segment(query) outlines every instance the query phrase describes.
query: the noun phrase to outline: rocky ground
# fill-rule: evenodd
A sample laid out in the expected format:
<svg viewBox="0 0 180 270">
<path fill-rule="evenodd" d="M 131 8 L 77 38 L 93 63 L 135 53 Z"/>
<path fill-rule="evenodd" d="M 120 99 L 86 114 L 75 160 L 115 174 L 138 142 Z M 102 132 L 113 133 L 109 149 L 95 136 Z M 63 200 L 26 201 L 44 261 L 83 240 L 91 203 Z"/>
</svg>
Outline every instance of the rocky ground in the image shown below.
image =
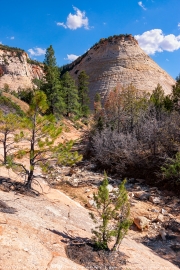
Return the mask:
<svg viewBox="0 0 180 270">
<path fill-rule="evenodd" d="M 4 270 L 15 269 L 21 270 L 28 269 L 48 270 L 59 269 L 67 270 L 74 269 L 104 269 L 97 266 L 94 268 L 86 268 L 74 262 L 67 257 L 66 248 L 74 239 L 80 241 L 91 238 L 91 229 L 93 225 L 92 221 L 89 217 L 89 211 L 94 211 L 93 204 L 93 195 L 103 178 L 103 174 L 94 171 L 94 165 L 87 162 L 83 162 L 78 167 L 70 168 L 66 167 L 56 168 L 55 180 L 48 186 L 43 178 L 39 179 L 43 192 L 40 196 L 28 196 L 24 194 L 14 192 L 10 181 L 16 176 L 1 167 L 0 189 L 0 269 Z M 167 191 L 162 192 L 155 188 L 152 188 L 146 185 L 143 180 L 137 179 L 130 179 L 127 183 L 127 188 L 131 205 L 131 218 L 135 219 L 137 226 L 134 223 L 120 246 L 120 250 L 125 258 L 126 264 L 121 266 L 123 270 L 152 270 L 179 269 L 180 263 L 180 199 Z M 122 179 L 109 179 L 110 184 L 109 189 L 113 190 Z M 106 269 L 121 269 L 114 266 Z M 37 186 L 36 187 L 41 193 L 41 188 Z M 143 227 L 143 231 L 136 226 Z M 86 252 L 83 257 L 86 258 Z"/>
<path fill-rule="evenodd" d="M 133 239 L 140 243 L 142 243 L 150 248 L 161 257 L 170 261 L 179 267 L 180 267 L 180 198 L 178 198 L 171 192 L 166 190 L 162 191 L 159 190 L 155 187 L 149 187 L 143 179 L 134 179 L 132 178 L 128 180 L 126 187 L 127 188 L 131 205 L 131 217 L 134 222 L 130 230 L 129 235 Z M 61 190 L 65 192 L 74 199 L 78 201 L 87 208 L 93 210 L 94 203 L 93 198 L 93 194 L 97 189 L 98 186 L 103 179 L 103 175 L 101 173 L 93 172 L 95 166 L 86 161 L 80 165 L 82 166 L 72 169 L 67 167 L 60 171 L 57 179 L 53 184 Z M 113 188 L 116 188 L 122 179 L 109 178 L 110 185 L 108 190 L 113 191 Z"/>
<path fill-rule="evenodd" d="M 83 243 L 92 237 L 91 230 L 94 225 L 89 216 L 89 212 L 94 210 L 93 192 L 96 192 L 99 185 L 103 179 L 103 174 L 95 170 L 95 165 L 87 161 L 78 163 L 80 164 L 72 168 L 68 167 L 55 167 L 51 182 L 47 176 L 41 174 L 40 168 L 35 171 L 36 175 L 42 175 L 38 180 L 38 184 L 34 184 L 34 188 L 41 193 L 39 196 L 28 194 L 24 194 L 20 184 L 16 185 L 14 183 L 24 181 L 20 177 L 3 167 L 0 167 L 0 270 L 66 270 L 95 269 L 102 270 L 109 269 L 113 270 L 117 269 L 130 270 L 172 270 L 179 269 L 180 265 L 180 198 L 178 198 L 168 191 L 161 191 L 156 188 L 149 187 L 142 179 L 128 179 L 127 186 L 131 208 L 131 217 L 135 222 L 131 227 L 127 235 L 122 242 L 119 255 L 120 259 L 113 255 L 109 256 L 90 253 L 90 248 L 83 249 L 81 256 L 78 254 L 79 259 L 73 257 L 78 250 L 71 252 L 71 256 L 72 260 L 68 258 L 67 251 L 70 246 L 75 243 Z M 70 123 L 66 123 L 67 130 L 62 135 L 60 140 L 65 141 L 71 139 L 73 134 L 73 138 L 78 139 L 82 134 L 80 130 L 76 130 Z M 112 191 L 120 183 L 121 179 L 118 176 L 114 178 L 109 178 L 109 190 Z M 111 266 L 107 269 L 102 262 L 108 260 Z M 18 185 L 18 192 L 14 190 Z M 28 161 L 24 159 L 25 164 Z"/>
</svg>

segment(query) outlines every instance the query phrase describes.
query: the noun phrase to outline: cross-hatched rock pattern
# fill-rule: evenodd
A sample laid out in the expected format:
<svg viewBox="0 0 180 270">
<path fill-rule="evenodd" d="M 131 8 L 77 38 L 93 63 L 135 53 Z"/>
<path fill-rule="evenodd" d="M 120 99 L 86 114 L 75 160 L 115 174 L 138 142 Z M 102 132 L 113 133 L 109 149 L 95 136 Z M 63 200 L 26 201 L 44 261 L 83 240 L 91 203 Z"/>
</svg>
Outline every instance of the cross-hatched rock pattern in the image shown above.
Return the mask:
<svg viewBox="0 0 180 270">
<path fill-rule="evenodd" d="M 81 71 L 84 70 L 89 77 L 89 88 L 91 103 L 92 106 L 96 92 L 100 93 L 103 101 L 105 99 L 109 92 L 111 90 L 118 84 L 125 87 L 132 83 L 137 89 L 151 93 L 156 87 L 158 83 L 162 86 L 166 94 L 170 93 L 175 82 L 175 80 L 166 72 L 155 63 L 139 46 L 137 40 L 131 35 L 119 35 L 100 40 L 100 42 L 96 44 L 87 52 L 82 56 L 77 59 L 66 68 L 76 80 Z"/>
</svg>

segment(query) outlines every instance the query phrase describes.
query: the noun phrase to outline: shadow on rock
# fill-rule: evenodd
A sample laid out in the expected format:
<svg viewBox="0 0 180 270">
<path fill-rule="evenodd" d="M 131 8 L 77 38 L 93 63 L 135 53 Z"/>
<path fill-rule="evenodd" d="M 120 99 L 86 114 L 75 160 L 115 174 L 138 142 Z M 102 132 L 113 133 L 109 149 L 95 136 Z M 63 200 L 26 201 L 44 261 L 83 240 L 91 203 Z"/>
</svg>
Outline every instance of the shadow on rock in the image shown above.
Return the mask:
<svg viewBox="0 0 180 270">
<path fill-rule="evenodd" d="M 167 231 L 164 241 L 159 234 L 158 236 L 157 236 L 153 238 L 145 237 L 144 238 L 142 242 L 144 244 L 157 253 L 157 255 L 162 257 L 163 258 L 180 267 L 180 223 L 179 223 L 174 220 L 168 222 L 168 224 L 164 224 L 165 229 L 166 227 L 166 233 Z"/>
<path fill-rule="evenodd" d="M 0 212 L 6 213 L 13 214 L 17 212 L 15 208 L 11 207 L 10 207 L 4 202 L 0 200 Z"/>
<path fill-rule="evenodd" d="M 120 270 L 122 269 L 122 265 L 126 265 L 126 256 L 121 252 L 117 251 L 101 250 L 96 247 L 89 238 L 85 238 L 77 236 L 77 237 L 72 236 L 64 232 L 60 232 L 55 230 L 47 229 L 50 231 L 62 237 L 64 239 L 60 241 L 67 243 L 66 250 L 67 257 L 78 264 L 82 265 L 87 269 L 105 270 L 107 269 L 116 270 Z"/>
<path fill-rule="evenodd" d="M 39 192 L 33 189 L 34 188 L 28 189 L 27 189 L 24 183 L 16 181 L 14 181 L 7 177 L 1 177 L 0 175 L 0 190 L 5 191 L 3 192 L 8 192 L 12 191 L 29 196 L 31 196 L 35 197 L 39 195 Z"/>
</svg>

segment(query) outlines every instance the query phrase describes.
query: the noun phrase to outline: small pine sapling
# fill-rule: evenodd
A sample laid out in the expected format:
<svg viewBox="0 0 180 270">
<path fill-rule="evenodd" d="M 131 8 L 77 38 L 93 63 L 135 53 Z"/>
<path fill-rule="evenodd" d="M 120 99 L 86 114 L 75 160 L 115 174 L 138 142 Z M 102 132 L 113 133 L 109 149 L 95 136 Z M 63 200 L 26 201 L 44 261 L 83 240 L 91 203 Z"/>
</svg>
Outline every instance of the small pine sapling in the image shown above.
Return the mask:
<svg viewBox="0 0 180 270">
<path fill-rule="evenodd" d="M 92 219 L 97 226 L 92 230 L 93 236 L 93 240 L 98 249 L 102 249 L 109 250 L 108 244 L 114 239 L 114 244 L 111 250 L 117 250 L 121 242 L 128 230 L 131 224 L 129 217 L 130 213 L 130 208 L 128 200 L 127 192 L 125 186 L 126 180 L 122 181 L 117 190 L 113 191 L 110 194 L 108 187 L 108 178 L 105 172 L 103 183 L 99 186 L 97 194 L 94 194 L 94 199 L 96 207 L 97 215 L 91 212 L 90 215 Z"/>
</svg>

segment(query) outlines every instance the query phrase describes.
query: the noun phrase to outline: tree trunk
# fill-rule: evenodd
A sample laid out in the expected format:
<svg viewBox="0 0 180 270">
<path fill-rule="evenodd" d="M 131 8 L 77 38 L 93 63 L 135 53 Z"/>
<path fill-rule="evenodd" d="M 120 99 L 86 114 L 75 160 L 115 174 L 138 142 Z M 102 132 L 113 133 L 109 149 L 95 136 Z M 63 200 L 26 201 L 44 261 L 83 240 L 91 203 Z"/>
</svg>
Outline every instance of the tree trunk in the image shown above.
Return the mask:
<svg viewBox="0 0 180 270">
<path fill-rule="evenodd" d="M 25 186 L 28 190 L 32 188 L 31 187 L 33 179 L 33 175 L 34 169 L 33 169 L 29 171 L 27 182 Z"/>
<path fill-rule="evenodd" d="M 30 168 L 29 170 L 27 182 L 25 186 L 27 189 L 31 189 L 32 182 L 33 180 L 34 171 L 34 167 L 35 163 L 34 165 L 35 149 L 35 139 L 36 123 L 36 112 L 33 117 L 33 124 L 32 135 L 31 139 L 30 154 L 30 161 L 29 159 L 30 164 Z"/>
<path fill-rule="evenodd" d="M 7 162 L 7 144 L 6 146 L 7 142 L 7 134 L 5 131 L 4 136 L 3 144 L 4 158 L 4 162 L 2 163 L 6 164 Z"/>
</svg>

